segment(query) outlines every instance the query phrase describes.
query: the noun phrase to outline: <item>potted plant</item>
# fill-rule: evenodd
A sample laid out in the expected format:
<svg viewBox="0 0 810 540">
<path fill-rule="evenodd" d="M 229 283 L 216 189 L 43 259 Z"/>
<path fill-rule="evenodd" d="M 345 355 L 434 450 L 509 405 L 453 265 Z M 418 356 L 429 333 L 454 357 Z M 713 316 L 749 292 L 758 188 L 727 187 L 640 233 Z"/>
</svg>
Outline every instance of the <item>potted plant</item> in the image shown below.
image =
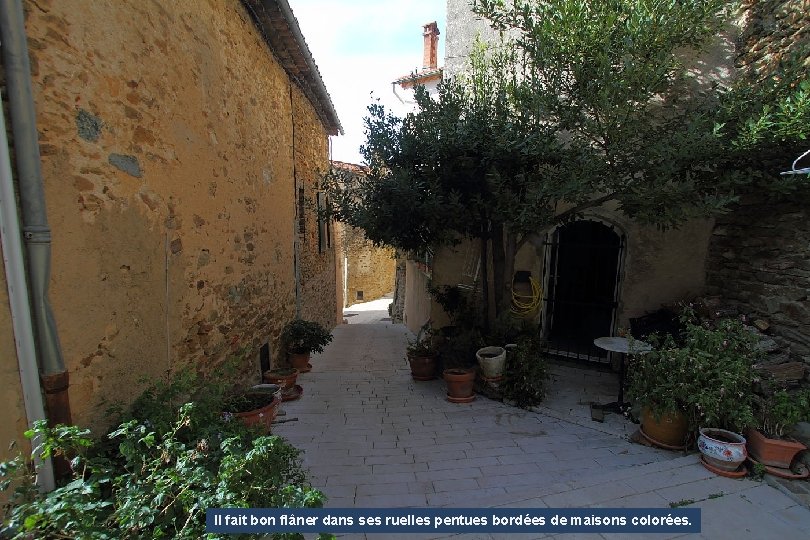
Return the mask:
<svg viewBox="0 0 810 540">
<path fill-rule="evenodd" d="M 267 383 L 279 385 L 281 389 L 282 400 L 285 401 L 296 399 L 300 397 L 302 389 L 296 382 L 299 373 L 298 370 L 292 367 L 277 367 L 263 372 L 263 380 Z"/>
<path fill-rule="evenodd" d="M 482 379 L 488 382 L 498 382 L 503 379 L 506 363 L 507 352 L 505 346 L 514 342 L 520 334 L 520 326 L 513 316 L 511 312 L 505 312 L 496 318 L 484 340 L 488 345 L 476 351 L 476 357 Z"/>
<path fill-rule="evenodd" d="M 236 393 L 226 398 L 223 403 L 223 411 L 226 417 L 235 417 L 247 427 L 256 427 L 266 433 L 270 433 L 272 423 L 276 416 L 281 400 L 275 392 L 247 391 L 243 393 Z"/>
<path fill-rule="evenodd" d="M 662 340 L 653 335 L 649 339 L 653 349 L 650 353 L 632 356 L 629 362 L 628 377 L 629 384 L 627 392 L 629 399 L 641 405 L 641 435 L 655 446 L 671 449 L 683 449 L 688 443 L 689 427 L 686 411 L 686 402 L 689 397 L 684 394 L 689 356 L 689 351 L 679 348 L 671 337 Z"/>
<path fill-rule="evenodd" d="M 436 352 L 434 344 L 433 333 L 430 327 L 430 320 L 421 327 L 417 335 L 416 340 L 409 343 L 406 350 L 406 357 L 410 366 L 412 378 L 417 381 L 425 381 L 434 379 L 436 376 Z"/>
<path fill-rule="evenodd" d="M 325 346 L 332 341 L 332 333 L 317 322 L 295 319 L 285 325 L 281 334 L 281 340 L 288 353 L 291 366 L 295 368 L 302 373 L 310 371 L 312 366 L 309 362 L 312 352 L 322 352 Z"/>
<path fill-rule="evenodd" d="M 785 431 L 801 421 L 807 421 L 810 417 L 810 389 L 804 389 L 791 391 L 781 388 L 757 400 L 756 406 L 757 412 L 757 427 L 749 429 L 747 433 L 748 450 L 752 458 L 762 465 L 784 469 L 789 469 L 796 455 L 806 449 L 805 445 L 797 441 L 785 439 Z"/>
<path fill-rule="evenodd" d="M 690 309 L 686 309 L 681 319 L 683 330 L 680 343 L 671 336 L 662 339 L 651 337 L 654 351 L 643 355 L 636 355 L 631 361 L 629 394 L 646 408 L 642 423 L 642 433 L 653 439 L 649 431 L 655 431 L 654 420 L 662 420 L 666 423 L 681 426 L 685 423 L 677 415 L 678 410 L 685 415 L 688 436 L 692 436 L 702 427 L 728 430 L 740 434 L 753 423 L 753 384 L 756 377 L 753 366 L 761 356 L 757 337 L 737 320 L 721 319 L 710 325 L 699 321 Z M 676 414 L 671 420 L 669 414 Z M 681 446 L 687 443 L 682 439 Z"/>
<path fill-rule="evenodd" d="M 476 376 L 475 363 L 475 352 L 480 346 L 480 334 L 476 328 L 470 328 L 456 327 L 455 331 L 449 336 L 443 344 L 440 353 L 444 367 L 443 376 L 447 386 L 447 400 L 456 403 L 469 403 L 475 399 L 474 386 Z"/>
</svg>

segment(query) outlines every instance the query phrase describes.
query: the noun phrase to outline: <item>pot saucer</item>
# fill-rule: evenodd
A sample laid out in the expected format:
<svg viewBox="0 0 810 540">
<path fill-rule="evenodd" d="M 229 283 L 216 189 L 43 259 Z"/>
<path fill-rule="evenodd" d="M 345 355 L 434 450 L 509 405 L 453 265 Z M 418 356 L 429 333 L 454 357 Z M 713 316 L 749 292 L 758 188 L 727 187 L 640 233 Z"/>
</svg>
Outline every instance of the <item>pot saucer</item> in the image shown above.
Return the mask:
<svg viewBox="0 0 810 540">
<path fill-rule="evenodd" d="M 643 426 L 639 426 L 638 430 L 640 434 L 643 438 L 654 446 L 669 450 L 678 451 L 683 451 L 687 449 L 686 445 L 679 446 L 671 445 L 661 442 L 651 437 L 644 432 Z"/>
<path fill-rule="evenodd" d="M 797 463 L 793 469 L 787 469 L 765 465 L 762 465 L 767 473 L 780 478 L 787 479 L 807 479 L 810 475 L 810 469 L 802 463 Z M 756 466 L 761 464 L 749 455 L 747 460 Z"/>
<path fill-rule="evenodd" d="M 472 395 L 467 397 L 460 398 L 452 397 L 448 394 L 447 396 L 447 400 L 453 403 L 469 403 L 475 400 L 475 394 Z"/>
<path fill-rule="evenodd" d="M 715 474 L 729 478 L 740 478 L 745 477 L 748 473 L 746 466 L 741 466 L 735 471 L 729 471 L 723 470 L 714 466 L 710 464 L 705 460 L 703 455 L 701 454 L 700 459 L 701 464 L 707 469 Z"/>
<path fill-rule="evenodd" d="M 282 394 L 282 401 L 288 401 L 295 400 L 301 397 L 302 393 L 303 393 L 303 389 L 301 385 L 295 385 L 292 389 L 288 394 Z"/>
</svg>

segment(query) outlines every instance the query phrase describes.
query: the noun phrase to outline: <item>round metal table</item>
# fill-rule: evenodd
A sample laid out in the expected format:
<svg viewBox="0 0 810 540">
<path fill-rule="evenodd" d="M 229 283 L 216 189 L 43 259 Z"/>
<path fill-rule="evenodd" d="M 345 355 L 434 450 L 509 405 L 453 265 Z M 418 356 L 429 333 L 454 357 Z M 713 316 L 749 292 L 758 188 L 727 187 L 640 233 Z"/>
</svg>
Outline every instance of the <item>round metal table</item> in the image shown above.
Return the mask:
<svg viewBox="0 0 810 540">
<path fill-rule="evenodd" d="M 601 405 L 599 404 L 591 404 L 593 418 L 593 409 L 622 413 L 627 409 L 627 405 L 624 401 L 624 397 L 623 393 L 624 389 L 626 355 L 642 354 L 652 351 L 652 346 L 642 341 L 630 338 L 620 337 L 600 337 L 593 340 L 595 346 L 604 350 L 622 355 L 619 362 L 619 389 L 617 401 Z"/>
</svg>

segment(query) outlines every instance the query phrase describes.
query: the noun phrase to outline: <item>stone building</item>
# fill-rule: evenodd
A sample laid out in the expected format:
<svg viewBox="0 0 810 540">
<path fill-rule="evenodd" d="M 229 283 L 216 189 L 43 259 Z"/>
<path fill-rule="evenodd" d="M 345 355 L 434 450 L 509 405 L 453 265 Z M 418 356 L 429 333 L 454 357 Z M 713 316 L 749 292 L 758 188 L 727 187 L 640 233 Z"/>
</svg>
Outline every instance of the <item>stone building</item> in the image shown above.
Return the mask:
<svg viewBox="0 0 810 540">
<path fill-rule="evenodd" d="M 548 230 L 538 230 L 517 255 L 515 274 L 535 283 L 537 293 L 524 299 L 528 303 L 540 302 L 535 316 L 554 351 L 570 357 L 604 361 L 604 352 L 592 347 L 594 337 L 613 334 L 618 326 L 628 326 L 630 318 L 637 317 L 668 302 L 700 294 L 705 288 L 705 259 L 712 227 L 712 220 L 695 220 L 676 230 L 660 231 L 654 227 L 642 226 L 625 217 L 613 204 L 588 210 L 579 221 Z M 444 77 L 452 77 L 464 70 L 473 43 L 477 37 L 485 41 L 496 42 L 496 34 L 470 10 L 469 2 L 462 0 L 448 0 Z M 439 249 L 431 261 L 429 277 L 433 286 L 451 285 L 474 290 L 480 275 L 480 247 L 464 242 L 459 246 Z M 406 292 L 405 322 L 415 332 L 428 318 L 440 326 L 448 321 L 440 306 L 432 302 L 422 287 Z M 582 246 L 597 246 L 585 250 Z"/>
<path fill-rule="evenodd" d="M 51 231 L 50 297 L 73 422 L 100 429 L 106 424 L 104 409 L 114 403 L 127 403 L 143 389 L 142 379 L 188 369 L 204 372 L 240 350 L 244 354 L 239 369 L 246 383 L 259 382 L 260 348 L 275 362 L 280 356 L 278 337 L 283 324 L 297 315 L 332 327 L 339 321 L 343 303 L 338 239 L 329 224 L 321 222 L 310 201 L 323 202 L 316 190 L 317 176 L 328 168 L 328 137 L 342 132 L 339 120 L 287 0 L 227 0 L 119 2 L 24 0 L 24 35 L 27 39 L 45 207 Z M 0 273 L 0 366 L 5 388 L 0 401 L 0 458 L 33 418 L 27 412 L 21 378 L 37 364 L 16 355 L 5 273 Z M 3 69 L 9 81 L 10 64 Z"/>
<path fill-rule="evenodd" d="M 810 305 L 808 301 L 807 196 L 767 204 L 762 198 L 749 197 L 732 214 L 716 219 L 695 219 L 674 230 L 662 231 L 633 222 L 609 204 L 589 210 L 577 221 L 548 230 L 539 230 L 518 255 L 515 271 L 535 279 L 541 304 L 536 317 L 552 350 L 562 355 L 597 360 L 602 353 L 591 346 L 594 336 L 614 334 L 619 327 L 628 327 L 631 320 L 667 304 L 709 293 L 719 293 L 741 303 L 740 310 L 768 318 L 778 340 L 807 361 L 810 350 Z M 778 70 L 779 61 L 793 51 L 807 51 L 809 6 L 806 0 L 746 1 L 740 17 L 693 65 L 701 81 L 727 81 L 748 71 Z M 478 35 L 485 41 L 496 42 L 496 34 L 470 10 L 467 0 L 447 0 L 445 77 L 451 77 L 463 70 L 473 42 Z M 431 284 L 475 287 L 480 262 L 476 246 L 464 245 L 439 250 L 431 262 Z M 421 290 L 420 297 L 404 305 L 405 320 L 414 332 L 428 317 L 440 325 L 446 320 L 442 310 Z M 418 292 L 409 289 L 406 298 Z"/>
<path fill-rule="evenodd" d="M 708 291 L 735 303 L 740 312 L 763 320 L 769 325 L 768 332 L 789 356 L 810 364 L 810 212 L 810 191 L 805 191 L 781 197 L 766 197 L 757 193 L 747 194 L 728 214 L 718 217 L 711 238 L 707 268 Z M 740 21 L 740 34 L 737 44 L 736 65 L 742 76 L 755 80 L 779 73 L 792 54 L 803 58 L 805 68 L 810 71 L 810 3 L 806 0 L 779 0 L 759 1 L 747 0 L 743 5 L 743 16 Z M 806 157 L 797 167 L 808 167 L 810 159 Z M 792 163 L 786 161 L 782 170 L 789 171 Z"/>
<path fill-rule="evenodd" d="M 363 230 L 339 224 L 343 260 L 342 265 L 344 272 L 341 282 L 343 289 L 344 307 L 355 304 L 379 299 L 392 292 L 394 287 L 396 260 L 396 252 L 390 248 L 376 246 L 366 238 Z M 333 168 L 341 169 L 351 174 L 365 174 L 363 166 L 333 160 L 331 163 Z"/>
</svg>

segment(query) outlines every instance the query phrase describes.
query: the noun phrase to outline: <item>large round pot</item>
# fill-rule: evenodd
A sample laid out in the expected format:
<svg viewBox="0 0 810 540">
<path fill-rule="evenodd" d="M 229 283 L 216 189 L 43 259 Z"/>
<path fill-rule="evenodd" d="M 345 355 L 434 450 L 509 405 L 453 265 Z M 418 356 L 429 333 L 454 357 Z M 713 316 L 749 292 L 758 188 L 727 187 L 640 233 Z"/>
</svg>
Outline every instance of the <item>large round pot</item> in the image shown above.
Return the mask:
<svg viewBox="0 0 810 540">
<path fill-rule="evenodd" d="M 310 363 L 311 354 L 310 352 L 302 353 L 289 352 L 289 361 L 291 366 L 299 371 L 299 373 L 306 373 L 312 370 L 312 366 Z"/>
<path fill-rule="evenodd" d="M 746 446 L 746 439 L 741 435 L 727 430 L 716 428 L 701 428 L 698 440 L 698 448 L 703 455 L 703 459 L 710 465 L 724 471 L 736 471 L 747 457 Z"/>
<path fill-rule="evenodd" d="M 412 378 L 417 381 L 428 381 L 436 378 L 436 359 L 431 356 L 421 356 L 408 356 Z"/>
<path fill-rule="evenodd" d="M 688 432 L 688 425 L 686 416 L 680 411 L 673 413 L 666 413 L 662 414 L 658 417 L 653 413 L 649 407 L 643 407 L 642 412 L 642 423 L 641 432 L 644 437 L 653 444 L 663 448 L 676 449 L 682 449 L 686 444 L 686 440 Z"/>
<path fill-rule="evenodd" d="M 444 369 L 443 376 L 447 386 L 447 399 L 452 402 L 457 403 L 465 403 L 474 400 L 475 396 L 473 389 L 475 378 L 475 370 L 456 369 Z"/>
<path fill-rule="evenodd" d="M 254 410 L 243 412 L 233 413 L 234 416 L 245 425 L 249 427 L 254 426 L 258 427 L 266 433 L 270 433 L 271 429 L 271 425 L 277 414 L 281 401 L 278 397 L 274 395 L 271 403 Z"/>
<path fill-rule="evenodd" d="M 504 372 L 506 357 L 506 350 L 502 347 L 489 346 L 479 349 L 476 353 L 476 357 L 483 377 L 487 379 L 498 379 L 502 377 Z"/>
</svg>

